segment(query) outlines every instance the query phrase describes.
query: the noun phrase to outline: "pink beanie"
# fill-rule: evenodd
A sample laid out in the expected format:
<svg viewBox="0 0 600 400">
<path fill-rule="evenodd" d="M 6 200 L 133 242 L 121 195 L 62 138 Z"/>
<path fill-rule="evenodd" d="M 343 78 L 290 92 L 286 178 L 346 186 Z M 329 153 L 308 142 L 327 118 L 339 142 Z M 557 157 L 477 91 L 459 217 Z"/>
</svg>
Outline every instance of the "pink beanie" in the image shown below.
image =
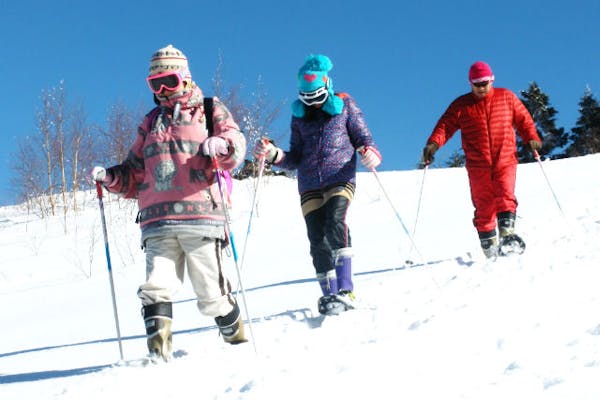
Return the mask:
<svg viewBox="0 0 600 400">
<path fill-rule="evenodd" d="M 469 80 L 471 83 L 475 83 L 494 80 L 494 76 L 490 66 L 486 63 L 481 61 L 477 61 L 470 67 L 469 74 Z"/>
</svg>

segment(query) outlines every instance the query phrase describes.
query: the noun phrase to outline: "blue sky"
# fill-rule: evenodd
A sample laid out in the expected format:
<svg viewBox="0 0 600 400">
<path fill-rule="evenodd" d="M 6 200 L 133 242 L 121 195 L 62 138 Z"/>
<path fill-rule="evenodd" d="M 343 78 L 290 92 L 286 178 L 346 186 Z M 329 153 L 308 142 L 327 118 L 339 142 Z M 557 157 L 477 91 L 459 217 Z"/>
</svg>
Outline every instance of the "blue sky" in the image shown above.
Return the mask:
<svg viewBox="0 0 600 400">
<path fill-rule="evenodd" d="M 230 84 L 243 84 L 249 95 L 260 75 L 274 104 L 286 100 L 288 105 L 295 98 L 297 69 L 309 53 L 327 54 L 335 64 L 331 74 L 335 89 L 352 94 L 361 106 L 384 159 L 381 170 L 412 170 L 419 159 L 425 141 L 439 117 L 454 98 L 468 91 L 467 70 L 474 61 L 483 60 L 493 66 L 497 87 L 505 87 L 517 92 L 527 88 L 531 81 L 537 82 L 558 111 L 558 125 L 570 130 L 575 125 L 579 100 L 588 86 L 600 99 L 600 23 L 600 2 L 596 0 L 574 1 L 429 1 L 413 2 L 389 1 L 325 0 L 316 2 L 254 1 L 204 2 L 112 1 L 10 1 L 2 0 L 0 19 L 1 54 L 0 71 L 4 78 L 0 159 L 0 205 L 13 203 L 9 161 L 19 140 L 36 134 L 36 111 L 40 105 L 40 94 L 64 80 L 69 104 L 83 104 L 91 122 L 103 124 L 110 106 L 120 101 L 135 107 L 140 104 L 153 107 L 145 81 L 149 58 L 153 51 L 171 43 L 188 55 L 194 80 L 210 95 L 219 52 L 224 56 L 224 79 Z M 273 135 L 287 149 L 290 112 L 287 106 L 275 126 Z M 460 146 L 458 135 L 438 153 L 441 161 Z"/>
</svg>

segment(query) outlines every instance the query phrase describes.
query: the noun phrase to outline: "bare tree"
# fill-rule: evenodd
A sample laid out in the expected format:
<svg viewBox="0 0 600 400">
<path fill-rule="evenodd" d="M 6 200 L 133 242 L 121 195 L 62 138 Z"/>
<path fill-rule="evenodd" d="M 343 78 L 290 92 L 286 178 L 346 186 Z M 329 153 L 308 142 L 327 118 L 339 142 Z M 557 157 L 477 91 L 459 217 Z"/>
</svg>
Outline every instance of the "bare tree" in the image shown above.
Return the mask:
<svg viewBox="0 0 600 400">
<path fill-rule="evenodd" d="M 227 88 L 223 76 L 223 59 L 221 53 L 219 53 L 217 68 L 213 80 L 215 95 L 219 97 L 227 107 L 246 136 L 249 147 L 251 146 L 260 138 L 264 136 L 277 137 L 271 133 L 273 124 L 279 116 L 282 108 L 285 104 L 285 101 L 275 102 L 275 106 L 271 101 L 261 75 L 257 79 L 256 90 L 250 94 L 250 100 L 244 99 L 242 95 L 243 86 L 240 84 Z M 255 175 L 258 168 L 256 160 L 252 160 L 250 154 L 240 169 L 234 176 L 241 179 L 250 176 Z M 270 168 L 266 168 L 265 174 L 273 174 Z"/>
<path fill-rule="evenodd" d="M 26 208 L 36 207 L 38 215 L 43 218 L 49 215 L 56 215 L 58 190 L 62 199 L 65 234 L 67 230 L 67 217 L 71 201 L 75 212 L 78 206 L 76 195 L 82 181 L 81 159 L 89 163 L 91 151 L 91 127 L 87 124 L 83 105 L 73 110 L 68 107 L 64 83 L 62 80 L 57 87 L 42 91 L 40 108 L 37 114 L 37 138 L 26 137 L 17 144 L 18 150 L 14 155 L 11 167 L 15 174 L 11 181 L 19 189 L 18 198 L 26 202 Z"/>
<path fill-rule="evenodd" d="M 52 102 L 51 109 L 52 120 L 54 128 L 54 136 L 55 156 L 57 160 L 58 174 L 60 178 L 60 192 L 62 200 L 64 227 L 64 233 L 67 234 L 67 214 L 68 210 L 67 193 L 66 161 L 67 155 L 65 128 L 65 113 L 66 105 L 64 81 L 60 81 L 59 85 L 50 92 Z"/>
<path fill-rule="evenodd" d="M 11 179 L 11 185 L 18 191 L 17 198 L 25 203 L 28 213 L 32 213 L 36 214 L 42 218 L 46 217 L 50 211 L 46 202 L 47 198 L 45 188 L 43 184 L 44 180 L 44 162 L 37 147 L 31 144 L 37 142 L 28 136 L 24 141 L 17 143 L 17 152 L 12 154 L 11 162 L 10 166 L 13 172 Z"/>
<path fill-rule="evenodd" d="M 217 66 L 213 80 L 214 95 L 220 99 L 226 106 L 231 113 L 234 119 L 240 126 L 243 130 L 241 123 L 244 117 L 248 112 L 248 108 L 241 96 L 243 86 L 240 84 L 233 86 L 227 87 L 223 75 L 223 60 L 221 52 L 219 52 Z"/>
<path fill-rule="evenodd" d="M 56 206 L 53 194 L 54 190 L 54 181 L 53 177 L 54 161 L 53 153 L 54 137 L 52 131 L 53 122 L 52 119 L 52 101 L 51 94 L 43 91 L 42 94 L 42 108 L 38 113 L 38 131 L 42 140 L 42 150 L 45 163 L 46 177 L 46 181 L 47 185 L 46 192 L 50 206 L 50 214 L 55 216 Z"/>
<path fill-rule="evenodd" d="M 73 191 L 72 196 L 72 208 L 74 212 L 78 212 L 77 192 L 81 189 L 81 184 L 85 182 L 85 175 L 84 173 L 86 165 L 91 165 L 93 161 L 93 153 L 92 128 L 87 122 L 86 114 L 82 106 L 78 106 L 71 114 L 69 129 L 69 144 L 71 156 L 71 164 L 72 186 Z"/>
<path fill-rule="evenodd" d="M 257 79 L 257 84 L 256 91 L 250 95 L 255 100 L 249 104 L 248 111 L 244 118 L 243 122 L 246 127 L 249 143 L 253 143 L 262 136 L 268 134 L 273 124 L 280 114 L 281 110 L 286 102 L 282 101 L 272 106 L 264 83 L 260 75 Z"/>
<path fill-rule="evenodd" d="M 100 147 L 96 159 L 102 162 L 115 164 L 123 161 L 127 156 L 129 148 L 133 142 L 137 129 L 137 125 L 140 118 L 139 112 L 135 112 L 123 104 L 119 101 L 110 108 L 107 120 L 107 127 L 99 129 L 102 138 Z"/>
</svg>

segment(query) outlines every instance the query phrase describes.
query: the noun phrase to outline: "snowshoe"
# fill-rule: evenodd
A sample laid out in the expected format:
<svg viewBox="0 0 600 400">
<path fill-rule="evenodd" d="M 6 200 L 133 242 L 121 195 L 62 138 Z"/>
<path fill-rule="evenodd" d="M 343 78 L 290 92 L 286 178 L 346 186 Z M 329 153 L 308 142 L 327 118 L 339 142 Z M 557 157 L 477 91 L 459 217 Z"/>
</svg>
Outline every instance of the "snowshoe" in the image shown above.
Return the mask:
<svg viewBox="0 0 600 400">
<path fill-rule="evenodd" d="M 501 238 L 500 244 L 498 248 L 499 255 L 503 256 L 507 256 L 513 254 L 522 254 L 525 250 L 526 245 L 522 238 L 515 234 L 511 234 L 505 236 Z"/>
<path fill-rule="evenodd" d="M 347 309 L 345 304 L 341 301 L 338 295 L 326 295 L 319 298 L 318 307 L 319 313 L 323 315 L 337 315 L 343 312 Z"/>
<path fill-rule="evenodd" d="M 344 306 L 346 310 L 351 310 L 356 308 L 356 298 L 353 292 L 349 290 L 342 290 L 338 293 L 337 298 Z"/>
</svg>

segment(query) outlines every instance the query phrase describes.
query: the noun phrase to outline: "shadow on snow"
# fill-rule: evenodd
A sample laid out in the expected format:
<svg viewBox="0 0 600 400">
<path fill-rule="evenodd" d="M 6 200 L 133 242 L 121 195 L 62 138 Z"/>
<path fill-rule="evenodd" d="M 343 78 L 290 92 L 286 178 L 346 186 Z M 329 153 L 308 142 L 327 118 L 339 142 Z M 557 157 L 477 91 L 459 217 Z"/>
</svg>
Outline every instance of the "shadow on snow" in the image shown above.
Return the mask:
<svg viewBox="0 0 600 400">
<path fill-rule="evenodd" d="M 116 366 L 116 364 L 101 365 L 84 367 L 65 370 L 54 370 L 31 372 L 9 375 L 0 375 L 0 384 L 28 382 L 74 376 L 94 373 L 110 367 Z M 266 321 L 280 317 L 290 318 L 294 321 L 305 322 L 311 329 L 320 327 L 323 321 L 323 316 L 314 316 L 308 307 L 296 310 L 290 310 L 268 316 L 253 318 L 252 322 Z M 415 264 L 405 264 L 401 267 L 359 272 L 354 276 L 368 275 L 405 270 L 427 266 L 437 265 L 449 261 L 454 261 L 459 265 L 469 267 L 474 263 L 461 257 L 456 257 Z M 75 343 L 50 346 L 21 350 L 0 354 L 0 358 L 15 356 L 30 353 L 105 343 L 117 342 L 118 338 L 108 338 Z M 275 283 L 247 289 L 248 292 L 262 290 L 273 287 L 293 285 L 316 281 L 316 278 L 306 278 Z M 217 329 L 216 325 L 181 330 L 173 332 L 174 335 L 198 333 Z M 134 335 L 120 338 L 123 341 L 145 339 L 146 335 Z M 180 303 L 192 301 L 197 299 L 186 299 L 175 302 Z"/>
<path fill-rule="evenodd" d="M 29 382 L 42 380 L 77 376 L 78 375 L 83 375 L 100 371 L 112 365 L 110 364 L 96 366 L 84 367 L 66 370 L 54 370 L 34 372 L 30 372 L 11 375 L 0 375 L 0 384 L 17 383 Z"/>
</svg>

